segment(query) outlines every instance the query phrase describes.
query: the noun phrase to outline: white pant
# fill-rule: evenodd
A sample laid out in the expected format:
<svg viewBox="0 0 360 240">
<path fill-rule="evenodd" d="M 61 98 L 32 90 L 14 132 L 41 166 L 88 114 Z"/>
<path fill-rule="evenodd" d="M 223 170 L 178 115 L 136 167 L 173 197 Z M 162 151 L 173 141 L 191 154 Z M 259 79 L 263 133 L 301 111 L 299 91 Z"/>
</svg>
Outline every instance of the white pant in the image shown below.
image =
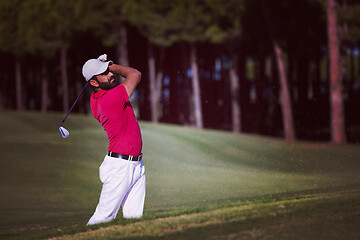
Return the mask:
<svg viewBox="0 0 360 240">
<path fill-rule="evenodd" d="M 145 168 L 143 162 L 129 161 L 118 158 L 114 158 L 109 156 L 105 156 L 104 160 L 99 169 L 100 179 L 103 184 L 99 202 L 93 215 L 90 219 L 87 225 L 96 224 L 114 220 L 121 206 L 123 211 L 123 218 L 140 218 L 143 214 L 145 195 L 146 182 L 145 177 Z"/>
</svg>

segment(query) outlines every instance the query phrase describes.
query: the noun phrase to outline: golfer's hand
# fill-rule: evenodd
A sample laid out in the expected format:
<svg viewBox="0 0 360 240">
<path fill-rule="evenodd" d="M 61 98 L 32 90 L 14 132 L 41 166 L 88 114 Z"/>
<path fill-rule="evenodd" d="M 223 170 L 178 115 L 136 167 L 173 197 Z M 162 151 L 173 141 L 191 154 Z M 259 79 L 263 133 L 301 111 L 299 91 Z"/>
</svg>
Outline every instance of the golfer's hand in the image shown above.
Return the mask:
<svg viewBox="0 0 360 240">
<path fill-rule="evenodd" d="M 107 54 L 102 54 L 104 55 L 100 55 L 98 58 L 98 60 L 103 61 L 101 62 L 106 62 L 107 60 Z"/>
<path fill-rule="evenodd" d="M 130 97 L 131 97 L 136 87 L 140 81 L 141 77 L 141 73 L 137 70 L 131 67 L 119 65 L 118 64 L 114 64 L 110 66 L 109 67 L 110 71 L 121 75 L 124 79 L 125 78 L 124 82 L 122 84 L 125 88 L 129 98 Z"/>
</svg>

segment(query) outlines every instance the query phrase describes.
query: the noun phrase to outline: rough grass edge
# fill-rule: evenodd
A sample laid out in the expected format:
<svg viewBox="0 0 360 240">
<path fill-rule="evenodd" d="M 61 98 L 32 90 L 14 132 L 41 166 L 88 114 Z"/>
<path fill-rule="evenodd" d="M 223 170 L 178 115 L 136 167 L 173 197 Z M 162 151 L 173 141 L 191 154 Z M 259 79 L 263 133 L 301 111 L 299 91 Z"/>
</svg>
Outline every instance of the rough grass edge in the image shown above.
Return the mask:
<svg viewBox="0 0 360 240">
<path fill-rule="evenodd" d="M 138 222 L 142 222 L 184 215 L 188 215 L 218 210 L 235 207 L 250 206 L 248 205 L 259 206 L 264 204 L 277 203 L 284 201 L 298 200 L 305 199 L 310 199 L 314 200 L 322 198 L 328 198 L 340 195 L 360 192 L 360 184 L 354 184 L 328 189 L 319 189 L 308 191 L 297 192 L 289 193 L 290 192 L 252 198 L 234 202 L 222 203 L 200 207 L 175 209 L 166 209 L 159 212 L 146 212 L 142 218 L 136 219 L 130 219 L 118 218 L 110 222 L 89 226 L 77 224 L 70 226 L 60 226 L 55 228 L 41 229 L 33 229 L 26 231 L 21 231 L 16 233 L 0 234 L 1 239 L 39 239 L 45 239 L 77 234 L 83 232 L 87 232 L 115 226 L 126 226 Z"/>
</svg>

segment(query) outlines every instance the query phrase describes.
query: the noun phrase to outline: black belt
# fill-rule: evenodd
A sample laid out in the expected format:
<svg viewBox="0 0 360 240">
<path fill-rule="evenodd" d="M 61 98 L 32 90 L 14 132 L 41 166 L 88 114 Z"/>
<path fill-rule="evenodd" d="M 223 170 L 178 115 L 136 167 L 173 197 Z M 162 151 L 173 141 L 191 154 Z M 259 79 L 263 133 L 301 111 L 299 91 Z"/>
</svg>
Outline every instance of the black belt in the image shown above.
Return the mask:
<svg viewBox="0 0 360 240">
<path fill-rule="evenodd" d="M 122 154 L 109 151 L 107 155 L 111 157 L 125 159 L 123 160 L 134 161 L 141 161 L 143 156 L 143 155 L 141 152 L 140 155 L 136 156 L 126 155 Z"/>
</svg>

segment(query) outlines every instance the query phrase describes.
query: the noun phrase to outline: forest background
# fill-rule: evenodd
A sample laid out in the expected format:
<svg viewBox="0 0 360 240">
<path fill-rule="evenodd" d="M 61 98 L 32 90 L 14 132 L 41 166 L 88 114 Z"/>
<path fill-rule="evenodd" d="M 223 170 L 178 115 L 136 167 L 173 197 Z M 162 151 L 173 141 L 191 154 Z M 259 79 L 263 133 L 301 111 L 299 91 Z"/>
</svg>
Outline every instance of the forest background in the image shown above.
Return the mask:
<svg viewBox="0 0 360 240">
<path fill-rule="evenodd" d="M 132 100 L 138 118 L 142 120 L 194 126 L 198 128 L 208 128 L 265 135 L 285 138 L 289 141 L 302 140 L 329 141 L 340 143 L 360 141 L 360 116 L 357 105 L 360 101 L 360 3 L 355 0 L 227 0 L 171 0 L 80 0 L 72 1 L 50 0 L 0 0 L 0 110 L 37 111 L 45 113 L 54 111 L 66 113 L 86 82 L 81 74 L 82 65 L 90 58 L 95 58 L 104 53 L 116 63 L 132 66 L 142 72 L 142 80 Z M 92 113 L 89 107 L 90 87 L 72 111 L 86 114 Z"/>
</svg>

